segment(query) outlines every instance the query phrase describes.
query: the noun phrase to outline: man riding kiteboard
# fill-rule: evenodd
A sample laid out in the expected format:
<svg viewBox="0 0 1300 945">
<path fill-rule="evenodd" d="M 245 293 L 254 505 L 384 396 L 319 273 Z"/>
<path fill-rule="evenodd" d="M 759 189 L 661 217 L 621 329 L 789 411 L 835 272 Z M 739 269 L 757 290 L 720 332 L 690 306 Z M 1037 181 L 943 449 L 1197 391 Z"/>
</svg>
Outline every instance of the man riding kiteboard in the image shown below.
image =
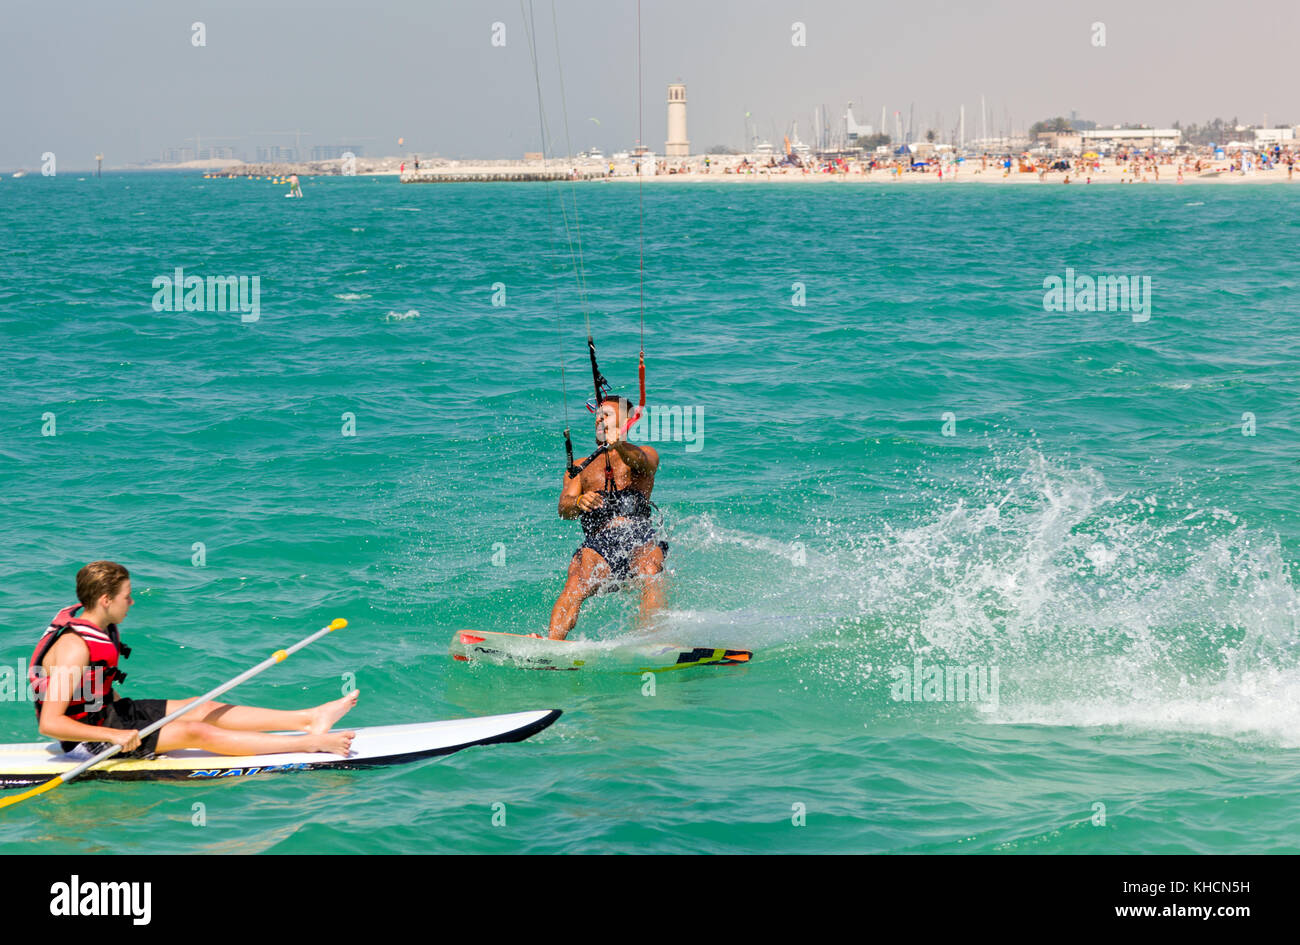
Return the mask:
<svg viewBox="0 0 1300 945">
<path fill-rule="evenodd" d="M 648 446 L 637 446 L 626 439 L 627 432 L 640 417 L 645 404 L 644 357 L 639 361 L 640 403 L 634 410 L 628 399 L 613 395 L 597 366 L 594 345 L 589 334 L 588 343 L 596 394 L 595 402 L 587 404 L 596 414 L 596 437 L 600 446 L 580 464 L 574 464 L 568 430 L 565 435 L 569 461 L 559 502 L 559 515 L 565 519 L 579 518 L 584 531 L 584 541 L 571 557 L 566 583 L 553 608 L 549 628 L 549 639 L 564 640 L 575 624 L 583 601 L 607 586 L 610 579 L 620 581 L 635 577 L 642 580 L 641 620 L 644 624 L 664 603 L 662 580 L 663 560 L 669 545 L 657 539 L 650 518 L 650 497 L 659 463 L 658 451 Z M 603 464 L 593 462 L 603 456 Z"/>
</svg>

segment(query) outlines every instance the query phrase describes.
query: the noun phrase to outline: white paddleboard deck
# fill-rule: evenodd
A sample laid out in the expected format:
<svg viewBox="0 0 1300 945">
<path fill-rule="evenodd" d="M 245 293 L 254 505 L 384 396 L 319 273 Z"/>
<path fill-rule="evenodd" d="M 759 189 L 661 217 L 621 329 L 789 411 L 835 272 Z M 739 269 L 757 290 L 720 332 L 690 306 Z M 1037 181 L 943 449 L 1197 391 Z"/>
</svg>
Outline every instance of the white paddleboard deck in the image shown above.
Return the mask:
<svg viewBox="0 0 1300 945">
<path fill-rule="evenodd" d="M 173 751 L 147 759 L 111 759 L 85 773 L 79 779 L 144 780 L 196 780 L 322 769 L 346 770 L 404 763 L 457 751 L 472 746 L 521 741 L 550 726 L 562 713 L 553 709 L 481 717 L 354 729 L 356 734 L 349 757 L 325 753 L 281 753 L 257 756 L 225 756 L 192 749 Z M 68 771 L 89 757 L 82 748 L 65 754 L 57 742 L 32 743 L 0 744 L 0 787 L 23 787 L 42 782 Z"/>
<path fill-rule="evenodd" d="M 460 629 L 453 636 L 449 650 L 456 661 L 483 662 L 519 668 L 555 670 L 595 669 L 629 673 L 660 672 L 706 665 L 734 665 L 748 663 L 753 655 L 747 650 L 686 646 L 675 644 L 637 642 L 562 641 L 507 633 Z"/>
</svg>

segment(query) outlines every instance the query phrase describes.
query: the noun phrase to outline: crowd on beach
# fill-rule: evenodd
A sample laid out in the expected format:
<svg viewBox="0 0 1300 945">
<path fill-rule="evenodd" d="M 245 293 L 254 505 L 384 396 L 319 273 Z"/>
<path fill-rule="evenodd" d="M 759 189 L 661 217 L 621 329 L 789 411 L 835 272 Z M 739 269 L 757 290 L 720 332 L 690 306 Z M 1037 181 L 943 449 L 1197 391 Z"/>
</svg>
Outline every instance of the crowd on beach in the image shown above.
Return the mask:
<svg viewBox="0 0 1300 945">
<path fill-rule="evenodd" d="M 1182 183 L 1186 181 L 1259 182 L 1292 181 L 1300 152 L 1300 143 L 1288 141 L 1255 148 L 1240 145 L 1230 149 L 1183 145 L 1175 149 L 1120 147 L 1113 151 L 993 150 L 960 149 L 944 145 L 924 145 L 887 151 L 828 154 L 710 154 L 679 158 L 646 155 L 644 160 L 616 155 L 616 160 L 509 160 L 392 159 L 391 166 L 357 168 L 357 174 L 395 173 L 403 180 L 526 180 L 537 179 L 612 180 L 643 179 L 732 180 L 856 180 L 934 182 L 985 181 L 1029 181 L 1071 183 Z M 338 162 L 326 162 L 329 166 L 241 165 L 207 173 L 205 177 L 248 177 L 289 184 L 292 173 L 310 177 L 346 174 Z"/>
<path fill-rule="evenodd" d="M 1285 170 L 1287 180 L 1293 180 L 1300 147 L 1276 145 L 1258 150 L 1239 148 L 1233 151 L 1185 148 L 1174 151 L 1123 147 L 1108 155 L 1088 151 L 1081 154 L 1030 152 L 991 154 L 962 153 L 953 149 L 933 150 L 923 158 L 911 153 L 855 156 L 841 155 L 799 159 L 793 156 L 779 160 L 776 156 L 714 155 L 656 162 L 655 176 L 737 175 L 741 176 L 810 178 L 826 176 L 902 178 L 925 174 L 936 180 L 982 177 L 1018 178 L 1026 174 L 1036 175 L 1037 180 L 1090 183 L 1098 179 L 1114 180 L 1117 174 L 1121 183 L 1157 182 L 1163 179 L 1181 183 L 1190 177 L 1251 176 L 1256 173 Z M 608 177 L 624 176 L 611 162 Z"/>
</svg>

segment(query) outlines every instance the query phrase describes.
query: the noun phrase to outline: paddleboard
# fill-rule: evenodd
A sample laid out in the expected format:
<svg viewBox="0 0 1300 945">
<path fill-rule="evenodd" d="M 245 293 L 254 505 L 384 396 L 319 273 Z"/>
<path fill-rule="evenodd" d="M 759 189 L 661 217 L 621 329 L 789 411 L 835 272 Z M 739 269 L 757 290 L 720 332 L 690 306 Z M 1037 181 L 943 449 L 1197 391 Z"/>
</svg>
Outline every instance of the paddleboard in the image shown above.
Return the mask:
<svg viewBox="0 0 1300 945">
<path fill-rule="evenodd" d="M 747 650 L 684 646 L 676 644 L 606 641 L 559 641 L 516 634 L 473 630 L 459 630 L 453 636 L 449 652 L 456 661 L 483 662 L 520 668 L 555 670 L 599 669 L 621 672 L 660 672 L 707 665 L 735 665 L 750 662 L 753 654 Z"/>
<path fill-rule="evenodd" d="M 554 709 L 471 718 L 353 729 L 356 734 L 349 757 L 324 753 L 283 753 L 255 756 L 223 756 L 196 749 L 177 750 L 146 759 L 109 759 L 77 780 L 98 779 L 121 780 L 199 780 L 324 769 L 347 770 L 404 763 L 454 752 L 473 746 L 522 741 L 550 726 L 562 713 Z M 21 787 L 43 782 L 69 770 L 89 757 L 82 748 L 65 754 L 57 742 L 0 744 L 0 787 Z"/>
</svg>

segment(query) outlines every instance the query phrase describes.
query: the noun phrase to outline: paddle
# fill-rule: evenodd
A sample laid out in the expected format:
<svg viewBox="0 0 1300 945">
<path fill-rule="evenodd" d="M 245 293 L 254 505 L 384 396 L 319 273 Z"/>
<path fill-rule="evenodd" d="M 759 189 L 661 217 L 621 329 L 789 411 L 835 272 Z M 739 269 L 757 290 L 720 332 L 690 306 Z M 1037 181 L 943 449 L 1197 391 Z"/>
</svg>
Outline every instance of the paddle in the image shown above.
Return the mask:
<svg viewBox="0 0 1300 945">
<path fill-rule="evenodd" d="M 347 620 L 339 618 L 320 630 L 286 649 L 278 650 L 262 662 L 140 731 L 141 739 L 200 705 L 221 695 L 332 631 L 346 627 Z M 121 751 L 121 745 L 112 745 L 111 747 L 74 768 L 34 788 L 12 797 L 0 799 L 0 808 L 7 807 L 51 790 L 74 779 L 86 771 Z"/>
</svg>

